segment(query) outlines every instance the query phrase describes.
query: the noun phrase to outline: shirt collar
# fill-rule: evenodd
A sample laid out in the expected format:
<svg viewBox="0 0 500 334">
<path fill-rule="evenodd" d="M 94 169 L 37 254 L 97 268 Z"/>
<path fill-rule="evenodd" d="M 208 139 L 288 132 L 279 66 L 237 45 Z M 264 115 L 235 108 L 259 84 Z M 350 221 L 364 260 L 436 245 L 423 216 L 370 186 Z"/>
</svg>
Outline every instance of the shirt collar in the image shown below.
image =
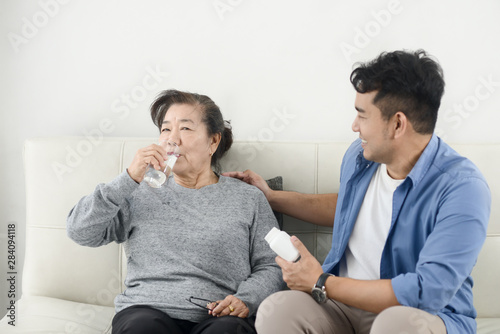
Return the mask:
<svg viewBox="0 0 500 334">
<path fill-rule="evenodd" d="M 435 133 L 433 133 L 432 137 L 419 158 L 417 162 L 412 169 L 406 178 L 410 178 L 412 181 L 414 186 L 417 186 L 420 181 L 424 178 L 433 163 L 436 154 L 439 147 L 439 139 Z"/>
<path fill-rule="evenodd" d="M 410 178 L 414 186 L 418 184 L 426 174 L 433 162 L 439 146 L 439 139 L 434 132 L 432 137 L 419 158 L 417 162 L 410 172 L 407 176 L 407 178 Z M 360 149 L 359 153 L 356 160 L 358 168 L 368 168 L 373 164 L 378 165 L 378 163 L 375 163 L 364 158 L 363 153 L 363 149 Z"/>
</svg>

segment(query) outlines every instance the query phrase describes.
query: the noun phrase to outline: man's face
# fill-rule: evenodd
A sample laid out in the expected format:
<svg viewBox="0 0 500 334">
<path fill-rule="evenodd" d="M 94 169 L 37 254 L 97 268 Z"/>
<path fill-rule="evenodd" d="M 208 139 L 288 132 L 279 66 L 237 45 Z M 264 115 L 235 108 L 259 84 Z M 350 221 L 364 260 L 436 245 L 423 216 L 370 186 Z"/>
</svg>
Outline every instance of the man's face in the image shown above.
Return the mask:
<svg viewBox="0 0 500 334">
<path fill-rule="evenodd" d="M 364 94 L 356 93 L 355 106 L 357 113 L 357 115 L 352 125 L 352 130 L 359 133 L 364 151 L 363 156 L 368 160 L 381 163 L 390 164 L 392 155 L 391 142 L 389 135 L 389 122 L 383 119 L 380 109 L 372 103 L 377 91 L 373 91 Z"/>
</svg>

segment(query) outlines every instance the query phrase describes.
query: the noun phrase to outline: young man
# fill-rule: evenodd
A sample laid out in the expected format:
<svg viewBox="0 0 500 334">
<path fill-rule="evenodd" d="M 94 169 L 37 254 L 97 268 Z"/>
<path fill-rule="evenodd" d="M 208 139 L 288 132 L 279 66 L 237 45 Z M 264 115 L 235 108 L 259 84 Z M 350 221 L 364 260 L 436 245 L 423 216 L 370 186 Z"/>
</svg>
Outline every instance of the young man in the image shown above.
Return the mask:
<svg viewBox="0 0 500 334">
<path fill-rule="evenodd" d="M 486 236 L 491 202 L 489 189 L 483 176 L 471 162 L 458 154 L 433 133 L 444 88 L 443 72 L 440 66 L 422 50 L 414 52 L 399 51 L 382 54 L 371 62 L 361 65 L 352 72 L 351 81 L 357 92 L 355 101 L 356 117 L 351 128 L 360 136 L 347 151 L 341 165 L 340 189 L 338 194 L 306 194 L 271 191 L 260 176 L 251 171 L 227 173 L 260 188 L 274 209 L 295 217 L 321 225 L 333 225 L 332 247 L 322 267 L 297 238 L 291 237 L 302 258 L 294 264 L 278 257 L 276 261 L 282 269 L 283 277 L 291 291 L 282 291 L 267 298 L 260 306 L 256 326 L 259 334 L 294 333 L 368 333 L 376 334 L 411 333 L 463 334 L 476 332 L 475 311 L 473 305 L 471 272 Z"/>
</svg>

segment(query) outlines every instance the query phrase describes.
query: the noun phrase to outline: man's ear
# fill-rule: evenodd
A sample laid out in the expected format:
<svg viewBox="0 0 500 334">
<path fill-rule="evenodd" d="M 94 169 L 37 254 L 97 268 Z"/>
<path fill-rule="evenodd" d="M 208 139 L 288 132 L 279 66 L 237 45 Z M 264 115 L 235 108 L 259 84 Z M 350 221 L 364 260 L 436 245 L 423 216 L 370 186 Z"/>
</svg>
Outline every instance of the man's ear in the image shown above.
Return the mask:
<svg viewBox="0 0 500 334">
<path fill-rule="evenodd" d="M 392 125 L 393 125 L 392 129 L 394 132 L 394 138 L 396 139 L 401 137 L 408 131 L 411 126 L 408 119 L 404 113 L 400 111 L 397 111 L 392 118 Z"/>
</svg>

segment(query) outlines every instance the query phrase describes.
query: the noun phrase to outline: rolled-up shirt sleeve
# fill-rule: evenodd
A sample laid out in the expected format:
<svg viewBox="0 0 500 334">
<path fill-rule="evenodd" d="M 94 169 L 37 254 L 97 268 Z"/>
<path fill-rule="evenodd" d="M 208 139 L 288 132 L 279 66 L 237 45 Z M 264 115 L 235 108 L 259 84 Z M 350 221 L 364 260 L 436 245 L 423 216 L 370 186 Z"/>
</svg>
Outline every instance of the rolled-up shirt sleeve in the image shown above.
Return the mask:
<svg viewBox="0 0 500 334">
<path fill-rule="evenodd" d="M 453 298 L 461 298 L 457 293 L 464 283 L 472 285 L 470 275 L 486 237 L 487 227 L 490 213 L 491 197 L 487 184 L 481 179 L 471 177 L 453 182 L 436 197 L 438 208 L 434 228 L 427 238 L 419 256 L 415 272 L 410 272 L 398 275 L 392 279 L 392 286 L 397 299 L 400 304 L 421 309 L 430 313 L 435 314 L 447 306 Z"/>
</svg>

